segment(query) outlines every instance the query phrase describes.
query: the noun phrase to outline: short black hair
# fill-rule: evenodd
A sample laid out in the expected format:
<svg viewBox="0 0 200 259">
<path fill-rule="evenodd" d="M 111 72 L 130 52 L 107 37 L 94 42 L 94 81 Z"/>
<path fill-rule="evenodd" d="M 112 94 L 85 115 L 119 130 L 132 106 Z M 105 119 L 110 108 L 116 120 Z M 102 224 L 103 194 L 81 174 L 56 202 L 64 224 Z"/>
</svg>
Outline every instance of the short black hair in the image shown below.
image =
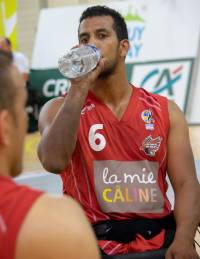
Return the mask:
<svg viewBox="0 0 200 259">
<path fill-rule="evenodd" d="M 5 37 L 5 42 L 6 40 L 7 45 L 12 46 L 11 40 L 9 38 Z"/>
<path fill-rule="evenodd" d="M 85 19 L 89 17 L 100 16 L 111 16 L 113 19 L 113 28 L 115 31 L 117 35 L 118 40 L 120 41 L 124 39 L 128 39 L 128 32 L 126 24 L 124 19 L 120 13 L 115 10 L 105 6 L 95 5 L 97 6 L 88 7 L 82 14 L 79 20 L 79 25 L 80 27 L 80 23 Z"/>
<path fill-rule="evenodd" d="M 14 106 L 15 100 L 16 91 L 13 85 L 14 85 L 14 83 L 11 74 L 11 69 L 13 62 L 11 57 L 5 51 L 1 51 L 0 49 L 0 111 L 6 109 L 6 110 L 10 110 L 13 114 L 14 109 L 13 106 Z"/>
</svg>

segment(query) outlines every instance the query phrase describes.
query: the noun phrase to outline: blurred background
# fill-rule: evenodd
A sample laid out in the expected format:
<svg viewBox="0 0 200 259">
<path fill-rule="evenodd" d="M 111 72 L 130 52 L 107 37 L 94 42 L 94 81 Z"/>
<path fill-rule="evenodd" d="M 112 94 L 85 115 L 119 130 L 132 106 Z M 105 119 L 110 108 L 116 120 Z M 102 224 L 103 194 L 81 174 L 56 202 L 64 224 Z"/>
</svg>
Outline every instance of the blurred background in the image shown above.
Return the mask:
<svg viewBox="0 0 200 259">
<path fill-rule="evenodd" d="M 123 0 L 119 1 L 81 0 L 0 0 L 0 36 L 6 36 L 11 42 L 13 52 L 19 52 L 29 60 L 27 86 L 29 94 L 27 109 L 29 116 L 29 128 L 26 139 L 24 161 L 24 175 L 31 175 L 40 174 L 44 171 L 37 158 L 36 151 L 40 136 L 37 130 L 37 121 L 39 112 L 43 104 L 48 100 L 64 93 L 70 88 L 70 82 L 60 74 L 57 68 L 57 61 L 59 57 L 77 43 L 77 30 L 79 17 L 84 9 L 90 5 L 102 4 L 107 5 L 121 12 L 127 23 L 129 38 L 131 46 L 126 60 L 127 74 L 129 81 L 139 87 L 143 87 L 152 92 L 164 95 L 176 102 L 185 114 L 190 128 L 190 137 L 198 172 L 199 172 L 200 150 L 200 64 L 200 0 Z"/>
<path fill-rule="evenodd" d="M 70 88 L 70 82 L 60 74 L 57 68 L 57 61 L 59 57 L 77 43 L 77 30 L 80 16 L 83 10 L 90 5 L 103 4 L 114 8 L 122 14 L 126 21 L 131 45 L 126 61 L 127 75 L 130 82 L 138 87 L 142 87 L 152 92 L 163 95 L 176 102 L 185 114 L 189 127 L 192 148 L 199 180 L 200 180 L 200 14 L 200 0 L 123 0 L 119 1 L 103 0 L 0 0 L 0 38 L 4 37 L 8 38 L 9 50 L 14 54 L 27 83 L 28 96 L 27 109 L 29 117 L 29 126 L 25 142 L 24 165 L 24 170 L 22 175 L 16 178 L 17 183 L 27 184 L 35 188 L 44 190 L 53 193 L 62 193 L 62 184 L 59 176 L 47 173 L 42 167 L 37 157 L 36 151 L 40 138 L 37 127 L 38 115 L 43 104 L 50 99 L 63 94 Z M 168 195 L 173 207 L 174 198 L 172 189 L 169 184 Z M 197 240 L 200 240 L 200 235 L 197 233 Z"/>
</svg>

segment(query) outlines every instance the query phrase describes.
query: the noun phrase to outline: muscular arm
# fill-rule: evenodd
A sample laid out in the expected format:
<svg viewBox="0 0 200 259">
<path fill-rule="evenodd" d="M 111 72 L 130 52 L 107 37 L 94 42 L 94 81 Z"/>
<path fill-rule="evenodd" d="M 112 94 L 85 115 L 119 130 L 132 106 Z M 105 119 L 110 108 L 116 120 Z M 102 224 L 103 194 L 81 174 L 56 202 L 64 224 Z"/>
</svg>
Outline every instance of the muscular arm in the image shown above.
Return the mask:
<svg viewBox="0 0 200 259">
<path fill-rule="evenodd" d="M 196 258 L 190 249 L 193 245 L 196 228 L 200 221 L 199 184 L 196 175 L 194 161 L 189 139 L 189 133 L 188 129 L 187 124 L 182 113 L 179 109 L 173 102 L 169 103 L 170 124 L 170 128 L 168 140 L 168 174 L 174 190 L 175 194 L 175 204 L 174 213 L 176 221 L 177 227 L 174 242 L 168 252 L 167 258 L 171 259 L 173 253 L 178 253 L 175 258 L 179 259 L 185 258 L 190 259 Z M 188 251 L 181 252 L 182 248 Z"/>
<path fill-rule="evenodd" d="M 62 198 L 54 198 L 47 195 L 44 195 L 37 200 L 28 214 L 22 226 L 17 240 L 16 255 L 15 259 L 64 259 L 68 258 L 73 259 L 99 259 L 99 250 L 93 232 L 80 207 L 72 199 L 64 197 Z"/>
<path fill-rule="evenodd" d="M 77 134 L 78 129 L 81 111 L 89 90 L 100 72 L 103 66 L 103 62 L 102 59 L 97 68 L 86 76 L 72 81 L 72 84 L 68 94 L 65 98 L 58 98 L 51 101 L 46 104 L 42 110 L 40 114 L 39 121 L 39 129 L 42 136 L 41 141 L 38 148 L 38 155 L 42 164 L 46 170 L 52 172 L 56 173 L 60 173 L 68 164 L 70 160 L 76 144 Z"/>
<path fill-rule="evenodd" d="M 65 98 L 58 98 L 51 101 L 46 104 L 41 111 L 39 119 L 39 129 L 42 136 L 38 149 L 38 155 L 42 164 L 46 170 L 55 173 L 60 173 L 67 165 L 69 161 L 75 147 L 78 128 L 81 110 L 85 100 L 87 93 L 87 91 L 84 92 L 78 91 L 72 87 L 71 88 L 68 94 Z"/>
</svg>

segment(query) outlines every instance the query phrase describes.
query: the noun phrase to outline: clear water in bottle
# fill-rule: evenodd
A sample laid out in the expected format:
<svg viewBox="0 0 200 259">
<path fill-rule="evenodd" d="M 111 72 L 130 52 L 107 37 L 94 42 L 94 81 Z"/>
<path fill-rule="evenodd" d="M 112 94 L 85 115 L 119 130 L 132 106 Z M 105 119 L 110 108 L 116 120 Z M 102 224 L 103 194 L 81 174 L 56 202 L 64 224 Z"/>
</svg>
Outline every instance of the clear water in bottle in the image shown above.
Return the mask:
<svg viewBox="0 0 200 259">
<path fill-rule="evenodd" d="M 66 77 L 70 79 L 77 78 L 86 74 L 92 70 L 96 67 L 100 59 L 101 55 L 100 50 L 98 49 L 93 45 L 85 44 L 87 45 L 82 45 L 76 48 L 72 49 L 67 53 L 60 57 L 58 61 L 58 68 L 61 73 Z"/>
</svg>

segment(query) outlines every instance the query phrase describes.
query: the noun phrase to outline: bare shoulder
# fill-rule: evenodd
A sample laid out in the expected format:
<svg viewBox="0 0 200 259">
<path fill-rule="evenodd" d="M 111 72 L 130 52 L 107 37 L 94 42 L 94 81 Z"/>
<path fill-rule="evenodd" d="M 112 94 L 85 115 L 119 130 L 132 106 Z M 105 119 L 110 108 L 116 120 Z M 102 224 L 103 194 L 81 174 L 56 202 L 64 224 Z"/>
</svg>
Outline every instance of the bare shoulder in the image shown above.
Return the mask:
<svg viewBox="0 0 200 259">
<path fill-rule="evenodd" d="M 178 106 L 174 101 L 168 100 L 169 114 L 171 116 L 175 116 L 179 113 L 183 113 L 182 112 Z"/>
<path fill-rule="evenodd" d="M 44 258 L 59 259 L 69 258 L 74 259 L 84 258 L 91 259 L 95 259 L 99 258 L 97 244 L 92 230 L 81 208 L 75 201 L 68 197 L 52 197 L 48 195 L 44 195 L 37 200 L 28 214 L 20 231 L 17 243 L 17 248 L 16 259 L 40 259 Z"/>
<path fill-rule="evenodd" d="M 38 124 L 40 132 L 41 133 L 43 132 L 44 128 L 50 124 L 55 116 L 62 105 L 64 101 L 64 97 L 59 97 L 52 99 L 45 103 L 40 112 L 39 119 L 39 124 Z"/>
<path fill-rule="evenodd" d="M 177 149 L 178 147 L 182 147 L 182 149 L 184 144 L 186 145 L 185 150 L 189 148 L 190 148 L 189 132 L 189 128 L 184 114 L 175 102 L 171 101 L 170 100 L 168 105 L 169 109 L 169 113 L 170 127 L 168 141 L 169 145 L 168 146 L 170 153 L 171 151 L 170 147 L 173 147 L 173 150 Z M 183 149 L 182 152 L 183 154 Z"/>
<path fill-rule="evenodd" d="M 170 128 L 167 143 L 168 152 L 167 153 L 167 172 L 172 184 L 175 191 L 178 190 L 183 183 L 188 182 L 186 183 L 193 182 L 196 186 L 196 179 L 195 170 L 194 159 L 190 142 L 189 132 L 189 128 L 183 112 L 180 109 L 173 101 L 169 101 L 169 108 Z"/>
<path fill-rule="evenodd" d="M 170 128 L 176 127 L 180 127 L 187 128 L 187 124 L 184 114 L 179 107 L 175 102 L 169 100 L 168 103 L 169 116 L 170 122 Z"/>
</svg>

